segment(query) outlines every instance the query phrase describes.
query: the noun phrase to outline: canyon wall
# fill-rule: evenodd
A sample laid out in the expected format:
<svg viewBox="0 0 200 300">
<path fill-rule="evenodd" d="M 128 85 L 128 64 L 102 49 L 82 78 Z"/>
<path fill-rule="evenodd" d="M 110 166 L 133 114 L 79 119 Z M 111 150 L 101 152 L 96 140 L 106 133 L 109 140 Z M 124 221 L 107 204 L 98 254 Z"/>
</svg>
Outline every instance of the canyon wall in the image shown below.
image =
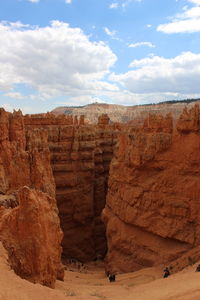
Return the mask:
<svg viewBox="0 0 200 300">
<path fill-rule="evenodd" d="M 61 244 L 62 239 L 63 257 L 70 259 L 76 259 L 84 262 L 104 256 L 108 248 L 106 259 L 106 270 L 112 272 L 126 272 L 157 264 L 164 264 L 174 261 L 174 267 L 178 258 L 189 253 L 196 253 L 200 242 L 200 218 L 198 212 L 200 208 L 200 170 L 200 114 L 199 105 L 189 110 L 185 109 L 176 123 L 176 128 L 170 113 L 164 117 L 157 115 L 149 115 L 141 126 L 130 124 L 109 124 L 109 117 L 105 114 L 99 117 L 98 124 L 92 125 L 85 123 L 84 117 L 58 116 L 49 113 L 43 114 L 22 116 L 21 112 L 8 113 L 1 109 L 0 116 L 0 239 L 7 250 L 10 264 L 17 274 L 26 279 L 53 287 L 57 278 L 63 279 L 63 269 L 60 262 L 62 249 Z M 181 261 L 187 262 L 186 255 Z"/>
<path fill-rule="evenodd" d="M 149 116 L 142 127 L 130 127 L 120 133 L 114 157 L 111 163 L 106 204 L 103 214 L 103 218 L 106 225 L 106 232 L 108 244 L 107 263 L 106 267 L 109 272 L 127 272 L 136 270 L 146 266 L 151 266 L 157 264 L 166 264 L 176 259 L 194 247 L 200 245 L 200 158 L 200 113 L 199 106 L 197 105 L 190 110 L 185 109 L 179 119 L 176 128 L 173 128 L 173 120 L 169 114 L 165 117 Z"/>
<path fill-rule="evenodd" d="M 97 125 L 92 125 L 84 124 L 84 117 L 63 116 L 56 117 L 52 114 L 34 115 L 25 117 L 25 127 L 29 132 L 43 128 L 47 132 L 48 138 L 48 145 L 51 155 L 51 164 L 56 186 L 56 198 L 62 227 L 64 234 L 62 245 L 63 247 L 63 256 L 67 258 L 71 258 L 79 260 L 83 262 L 104 256 L 106 252 L 106 246 L 105 227 L 101 220 L 101 212 L 105 205 L 105 201 L 107 192 L 107 184 L 109 169 L 109 165 L 113 155 L 113 151 L 117 136 L 120 129 L 119 125 L 109 125 L 109 119 L 107 115 L 103 115 L 100 117 Z"/>
<path fill-rule="evenodd" d="M 55 185 L 52 171 L 50 163 L 50 154 L 47 141 L 48 136 L 46 130 L 25 130 L 24 119 L 20 111 L 12 114 L 0 109 L 0 239 L 8 252 L 9 262 L 14 271 L 23 278 L 49 286 L 53 287 L 57 278 L 63 279 L 63 270 L 61 264 L 61 246 L 62 234 L 55 197 Z"/>
</svg>

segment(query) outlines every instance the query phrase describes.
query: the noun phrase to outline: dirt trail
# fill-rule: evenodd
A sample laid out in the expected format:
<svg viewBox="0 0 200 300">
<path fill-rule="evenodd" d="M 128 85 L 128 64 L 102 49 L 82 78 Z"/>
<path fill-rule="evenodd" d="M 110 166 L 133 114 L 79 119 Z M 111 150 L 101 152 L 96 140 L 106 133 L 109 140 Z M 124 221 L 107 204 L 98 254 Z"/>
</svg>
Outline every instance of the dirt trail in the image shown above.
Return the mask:
<svg viewBox="0 0 200 300">
<path fill-rule="evenodd" d="M 181 300 L 200 300 L 200 273 L 195 273 L 196 265 L 187 268 L 181 272 L 172 275 L 166 279 L 162 278 L 162 268 L 148 268 L 132 273 L 123 274 L 117 275 L 117 279 L 115 283 L 110 283 L 104 274 L 103 267 L 93 264 L 81 272 L 77 272 L 77 269 L 66 270 L 65 275 L 65 282 L 57 282 L 56 289 L 62 291 L 70 299 L 72 295 L 74 299 L 86 300 L 93 299 L 116 300 L 162 300 L 172 300 L 176 299 Z"/>
<path fill-rule="evenodd" d="M 103 265 L 98 263 L 91 263 L 83 269 L 79 269 L 69 265 L 65 273 L 65 282 L 57 281 L 55 290 L 37 284 L 33 284 L 20 278 L 11 270 L 7 263 L 7 257 L 5 251 L 0 244 L 0 300 L 62 300 L 66 299 L 79 300 L 150 300 L 200 300 L 200 273 L 194 271 L 198 263 L 193 266 L 186 269 L 165 279 L 162 278 L 162 268 L 150 268 L 131 273 L 117 275 L 116 282 L 110 283 L 104 273 Z"/>
</svg>

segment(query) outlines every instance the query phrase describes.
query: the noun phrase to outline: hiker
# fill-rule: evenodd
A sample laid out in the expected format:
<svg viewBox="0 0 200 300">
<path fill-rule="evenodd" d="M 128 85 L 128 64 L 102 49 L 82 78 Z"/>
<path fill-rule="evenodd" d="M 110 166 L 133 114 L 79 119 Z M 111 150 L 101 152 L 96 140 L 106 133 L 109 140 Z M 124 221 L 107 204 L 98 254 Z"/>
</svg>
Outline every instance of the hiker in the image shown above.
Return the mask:
<svg viewBox="0 0 200 300">
<path fill-rule="evenodd" d="M 115 274 L 109 274 L 109 280 L 110 282 L 114 282 L 115 280 Z"/>
<path fill-rule="evenodd" d="M 199 264 L 196 269 L 196 272 L 200 272 L 200 264 Z"/>
<path fill-rule="evenodd" d="M 167 266 L 164 270 L 163 278 L 167 278 L 170 274 L 169 268 Z"/>
</svg>

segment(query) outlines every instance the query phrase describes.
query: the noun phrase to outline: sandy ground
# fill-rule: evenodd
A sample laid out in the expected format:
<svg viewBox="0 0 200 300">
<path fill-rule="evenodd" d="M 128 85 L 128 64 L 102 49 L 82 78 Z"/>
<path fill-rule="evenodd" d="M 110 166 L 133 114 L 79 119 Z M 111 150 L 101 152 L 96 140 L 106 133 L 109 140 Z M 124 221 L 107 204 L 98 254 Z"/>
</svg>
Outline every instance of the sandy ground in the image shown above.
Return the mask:
<svg viewBox="0 0 200 300">
<path fill-rule="evenodd" d="M 61 300 L 65 299 L 82 300 L 153 300 L 175 300 L 200 300 L 200 273 L 194 271 L 198 263 L 193 266 L 186 269 L 165 279 L 162 278 L 162 268 L 150 268 L 131 273 L 117 275 L 116 282 L 110 283 L 105 275 L 102 263 L 92 263 L 87 265 L 85 269 L 79 270 L 74 266 L 68 265 L 67 269 L 65 272 L 65 282 L 57 281 L 55 290 L 40 285 L 31 283 L 18 277 L 8 266 L 5 251 L 0 244 L 0 299 L 11 300 Z"/>
</svg>

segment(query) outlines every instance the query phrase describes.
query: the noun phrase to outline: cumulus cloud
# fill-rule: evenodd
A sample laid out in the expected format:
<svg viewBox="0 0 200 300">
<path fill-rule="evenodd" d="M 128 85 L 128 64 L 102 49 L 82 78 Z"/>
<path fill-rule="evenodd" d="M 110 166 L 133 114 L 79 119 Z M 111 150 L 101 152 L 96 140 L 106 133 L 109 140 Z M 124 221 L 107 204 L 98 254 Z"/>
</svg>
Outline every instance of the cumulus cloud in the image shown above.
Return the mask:
<svg viewBox="0 0 200 300">
<path fill-rule="evenodd" d="M 188 0 L 188 2 L 195 4 L 200 6 L 200 0 Z"/>
<path fill-rule="evenodd" d="M 157 31 L 160 31 L 168 34 L 177 33 L 188 33 L 199 32 L 200 30 L 200 0 L 188 0 L 188 2 L 189 2 L 195 5 L 196 6 L 191 7 L 185 6 L 183 8 L 183 12 L 177 14 L 174 18 L 173 17 L 171 22 L 165 24 L 161 24 L 157 27 Z"/>
<path fill-rule="evenodd" d="M 146 46 L 152 48 L 154 48 L 156 46 L 150 42 L 136 42 L 138 43 L 133 43 L 129 44 L 129 46 L 127 47 L 134 48 L 142 46 Z"/>
<path fill-rule="evenodd" d="M 135 69 L 123 74 L 118 74 L 120 75 L 112 74 L 109 78 L 115 82 L 118 82 L 119 84 L 133 93 L 138 93 L 142 94 L 149 93 L 160 93 L 195 94 L 200 93 L 200 54 L 195 54 L 191 52 L 185 52 L 173 58 L 169 59 L 157 56 L 148 57 L 138 60 L 134 60 L 130 65 L 130 67 Z"/>
<path fill-rule="evenodd" d="M 102 42 L 91 42 L 80 28 L 71 28 L 68 24 L 57 21 L 52 21 L 49 27 L 29 27 L 20 23 L 0 23 L 0 90 L 10 93 L 16 84 L 27 84 L 37 91 L 45 98 L 69 95 L 71 96 L 80 94 L 93 94 L 102 89 L 112 91 L 118 89 L 116 85 L 107 83 L 104 78 L 109 72 L 111 66 L 116 62 L 117 58 L 110 48 Z"/>
</svg>

